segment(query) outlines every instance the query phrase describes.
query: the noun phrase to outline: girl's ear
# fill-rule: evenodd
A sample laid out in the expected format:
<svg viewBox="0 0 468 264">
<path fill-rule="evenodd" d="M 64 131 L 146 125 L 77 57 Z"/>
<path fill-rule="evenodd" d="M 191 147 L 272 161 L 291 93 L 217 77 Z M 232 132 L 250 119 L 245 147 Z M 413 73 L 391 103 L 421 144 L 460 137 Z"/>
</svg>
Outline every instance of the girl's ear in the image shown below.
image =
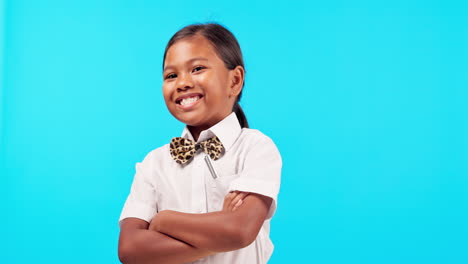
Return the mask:
<svg viewBox="0 0 468 264">
<path fill-rule="evenodd" d="M 230 92 L 230 96 L 238 96 L 242 90 L 244 82 L 244 76 L 245 72 L 243 67 L 242 66 L 238 66 L 232 70 L 231 71 L 231 79 Z"/>
</svg>

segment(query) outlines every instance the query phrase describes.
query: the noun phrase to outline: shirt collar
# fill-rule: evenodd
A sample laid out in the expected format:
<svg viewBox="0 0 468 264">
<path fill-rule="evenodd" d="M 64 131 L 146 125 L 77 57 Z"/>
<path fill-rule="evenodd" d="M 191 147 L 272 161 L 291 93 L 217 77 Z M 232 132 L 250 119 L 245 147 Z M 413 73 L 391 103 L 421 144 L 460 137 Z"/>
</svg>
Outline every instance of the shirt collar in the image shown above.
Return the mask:
<svg viewBox="0 0 468 264">
<path fill-rule="evenodd" d="M 238 121 L 236 114 L 233 112 L 215 125 L 206 130 L 205 130 L 200 133 L 197 143 L 208 139 L 214 136 L 217 136 L 223 145 L 225 151 L 228 151 L 240 134 L 242 129 Z M 182 133 L 182 137 L 189 139 L 194 140 L 194 139 L 189 130 L 186 125 Z"/>
</svg>

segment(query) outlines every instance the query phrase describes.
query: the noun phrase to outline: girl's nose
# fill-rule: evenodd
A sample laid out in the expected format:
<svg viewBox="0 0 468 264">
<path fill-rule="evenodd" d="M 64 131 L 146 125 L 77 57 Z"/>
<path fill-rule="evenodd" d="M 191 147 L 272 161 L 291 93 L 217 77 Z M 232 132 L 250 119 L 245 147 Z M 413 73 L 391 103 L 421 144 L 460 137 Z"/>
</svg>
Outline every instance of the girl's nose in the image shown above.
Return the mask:
<svg viewBox="0 0 468 264">
<path fill-rule="evenodd" d="M 193 88 L 193 82 L 192 78 L 190 74 L 182 74 L 178 76 L 177 81 L 177 86 L 176 86 L 178 91 L 184 91 L 188 89 Z"/>
</svg>

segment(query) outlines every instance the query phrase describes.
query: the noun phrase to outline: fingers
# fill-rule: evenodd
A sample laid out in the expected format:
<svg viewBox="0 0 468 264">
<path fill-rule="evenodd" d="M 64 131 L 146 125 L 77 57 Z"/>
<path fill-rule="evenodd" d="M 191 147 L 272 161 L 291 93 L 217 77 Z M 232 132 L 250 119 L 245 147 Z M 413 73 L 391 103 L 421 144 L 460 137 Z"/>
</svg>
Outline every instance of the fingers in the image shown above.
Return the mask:
<svg viewBox="0 0 468 264">
<path fill-rule="evenodd" d="M 232 211 L 234 211 L 238 209 L 243 203 L 243 200 L 241 199 L 232 207 Z"/>
<path fill-rule="evenodd" d="M 234 211 L 242 205 L 243 203 L 244 198 L 250 194 L 251 193 L 245 192 L 240 192 L 232 199 L 230 207 L 232 211 Z"/>
<path fill-rule="evenodd" d="M 246 192 L 234 191 L 225 196 L 223 207 L 223 211 L 234 211 L 237 209 L 242 205 L 243 201 L 243 199 L 250 193 Z"/>
<path fill-rule="evenodd" d="M 232 191 L 225 196 L 223 206 L 223 211 L 227 211 L 231 212 L 237 210 L 243 203 L 244 198 L 248 196 L 251 193 L 246 192 L 236 191 Z"/>
<path fill-rule="evenodd" d="M 230 205 L 232 201 L 237 194 L 236 192 L 231 192 L 227 194 L 224 199 L 223 207 L 223 211 L 231 211 Z"/>
</svg>

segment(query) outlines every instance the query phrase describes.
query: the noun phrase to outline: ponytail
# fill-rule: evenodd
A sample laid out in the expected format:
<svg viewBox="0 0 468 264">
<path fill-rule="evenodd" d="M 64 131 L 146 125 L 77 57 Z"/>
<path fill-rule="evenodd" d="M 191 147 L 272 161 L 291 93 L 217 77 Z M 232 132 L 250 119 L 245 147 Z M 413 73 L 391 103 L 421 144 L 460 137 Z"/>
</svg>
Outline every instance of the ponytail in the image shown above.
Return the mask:
<svg viewBox="0 0 468 264">
<path fill-rule="evenodd" d="M 241 107 L 238 102 L 236 102 L 233 107 L 233 111 L 234 111 L 236 115 L 241 127 L 244 128 L 249 128 L 248 122 L 246 117 Z"/>
</svg>

